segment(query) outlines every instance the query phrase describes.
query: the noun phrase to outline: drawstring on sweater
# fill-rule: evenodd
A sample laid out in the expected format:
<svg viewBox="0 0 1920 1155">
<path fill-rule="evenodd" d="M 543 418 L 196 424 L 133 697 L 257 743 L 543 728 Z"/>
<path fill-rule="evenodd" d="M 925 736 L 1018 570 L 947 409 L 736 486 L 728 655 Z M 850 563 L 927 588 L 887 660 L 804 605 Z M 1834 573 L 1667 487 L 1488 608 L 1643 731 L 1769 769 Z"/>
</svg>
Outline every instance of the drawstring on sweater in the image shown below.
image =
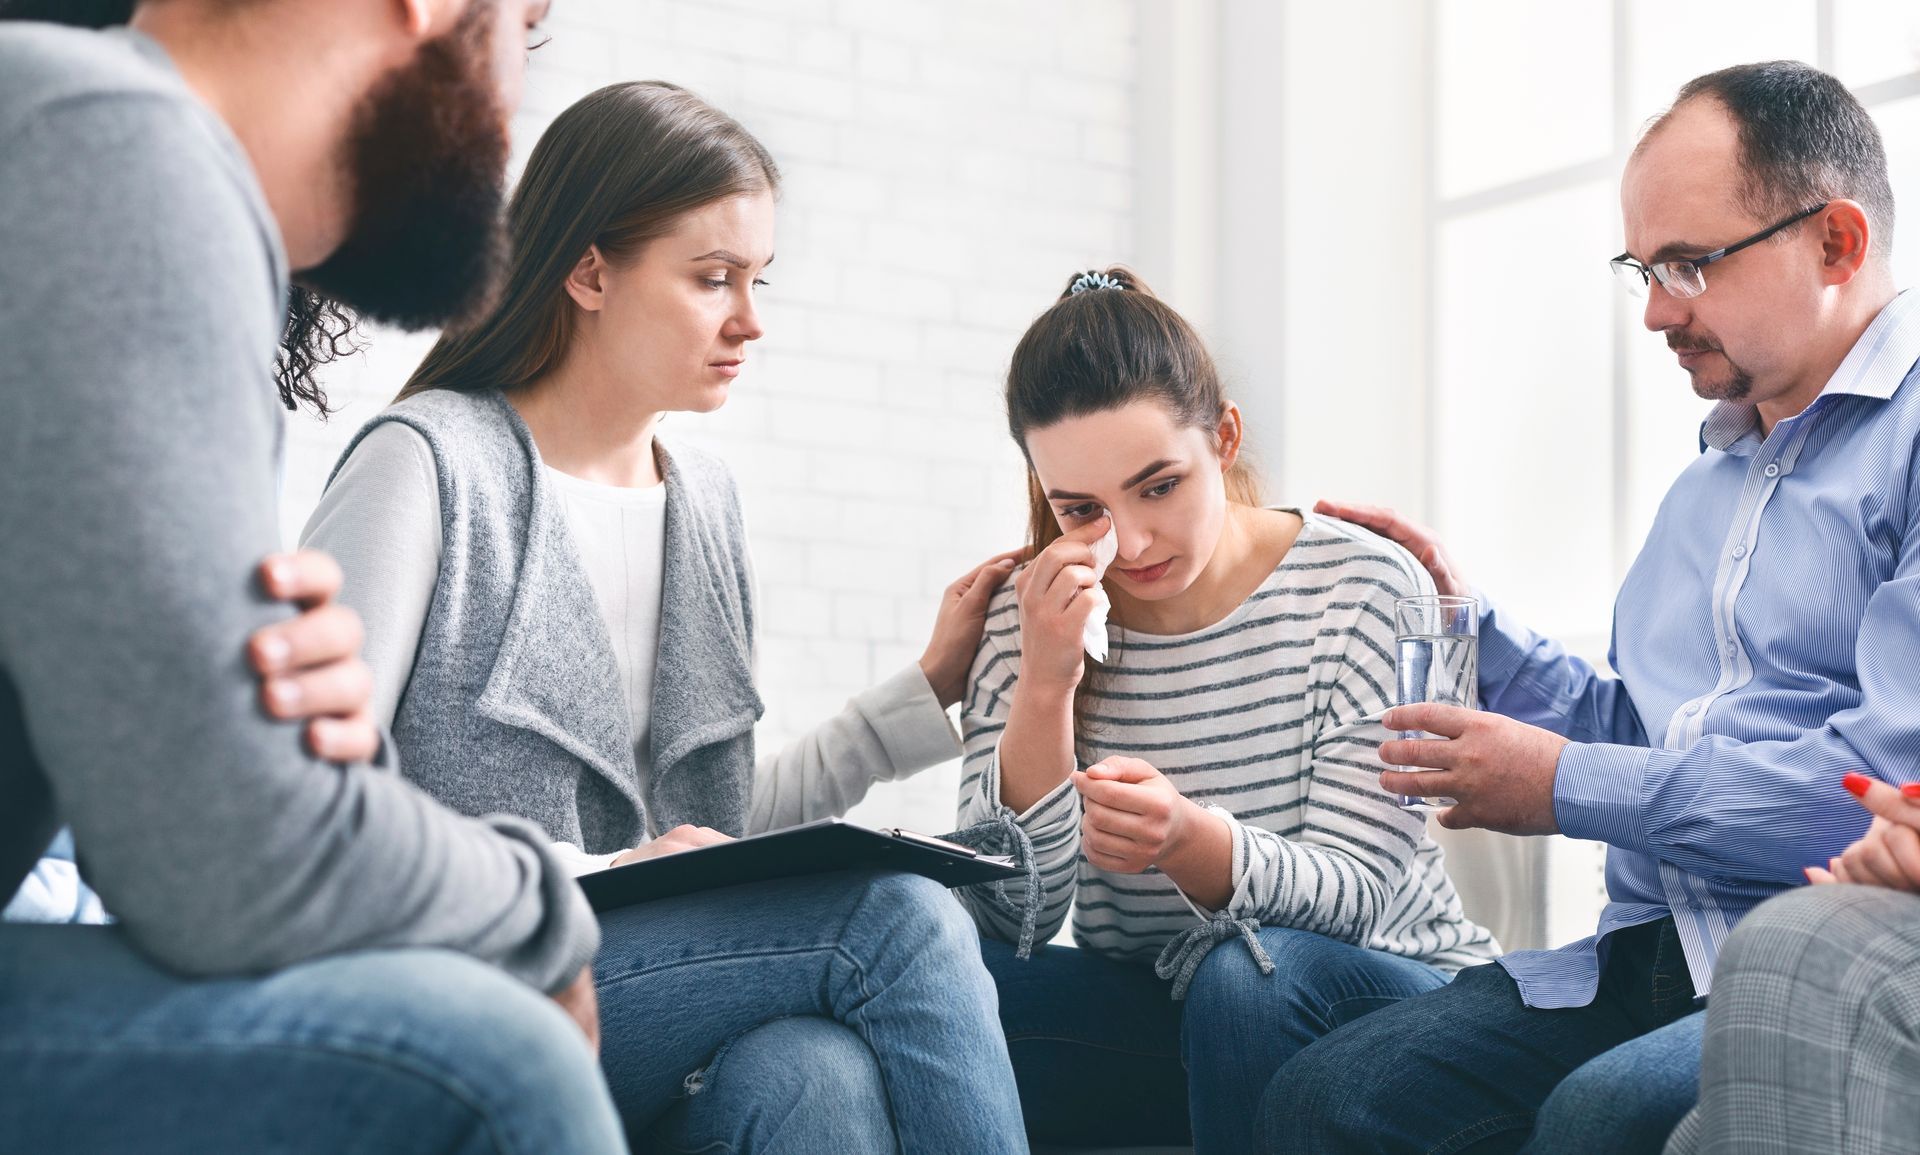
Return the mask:
<svg viewBox="0 0 1920 1155">
<path fill-rule="evenodd" d="M 1023 960 L 1030 957 L 1042 895 L 1041 881 L 1031 840 L 1017 822 L 1015 812 L 1003 804 L 988 818 L 960 831 L 943 835 L 944 839 L 967 846 L 979 853 L 1009 856 L 1023 873 L 1025 896 L 1023 902 L 1008 895 L 1008 881 L 1001 881 L 975 884 L 967 889 L 1020 919 L 1021 929 L 1015 957 Z"/>
<path fill-rule="evenodd" d="M 1190 927 L 1167 943 L 1155 964 L 1155 973 L 1159 978 L 1172 980 L 1171 996 L 1176 1001 L 1184 1000 L 1189 986 L 1202 961 L 1215 946 L 1237 936 L 1243 940 L 1263 975 L 1271 975 L 1276 967 L 1258 938 L 1259 921 L 1252 917 L 1235 918 L 1225 911 L 1216 911 L 1203 923 Z"/>
</svg>

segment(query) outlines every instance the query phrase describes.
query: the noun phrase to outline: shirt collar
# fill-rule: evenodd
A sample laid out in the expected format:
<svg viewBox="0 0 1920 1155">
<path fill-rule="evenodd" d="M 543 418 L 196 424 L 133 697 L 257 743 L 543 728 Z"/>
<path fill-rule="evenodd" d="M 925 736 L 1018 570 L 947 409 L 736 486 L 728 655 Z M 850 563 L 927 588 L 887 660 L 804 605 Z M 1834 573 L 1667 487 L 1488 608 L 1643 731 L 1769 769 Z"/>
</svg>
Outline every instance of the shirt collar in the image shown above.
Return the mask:
<svg viewBox="0 0 1920 1155">
<path fill-rule="evenodd" d="M 1920 294 L 1904 290 L 1883 308 L 1855 343 L 1813 404 L 1831 395 L 1861 396 L 1882 401 L 1892 398 L 1920 356 Z M 1709 447 L 1725 451 L 1757 426 L 1757 412 L 1751 403 L 1722 401 L 1710 411 L 1701 428 L 1702 451 Z"/>
</svg>

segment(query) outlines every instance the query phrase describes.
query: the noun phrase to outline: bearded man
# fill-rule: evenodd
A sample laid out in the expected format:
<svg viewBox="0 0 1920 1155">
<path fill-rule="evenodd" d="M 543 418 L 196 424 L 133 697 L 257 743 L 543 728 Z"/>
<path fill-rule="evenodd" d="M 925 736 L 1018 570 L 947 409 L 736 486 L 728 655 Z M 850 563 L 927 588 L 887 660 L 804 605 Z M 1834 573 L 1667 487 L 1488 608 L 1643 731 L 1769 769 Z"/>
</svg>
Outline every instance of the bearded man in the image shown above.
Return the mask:
<svg viewBox="0 0 1920 1155">
<path fill-rule="evenodd" d="M 112 926 L 0 926 L 0 1134 L 17 1150 L 620 1150 L 619 1126 L 588 1046 L 598 1029 L 587 965 L 598 942 L 592 914 L 537 830 L 515 821 L 457 817 L 367 761 L 352 662 L 309 659 L 358 647 L 313 640 L 349 620 L 306 615 L 283 624 L 272 597 L 299 592 L 300 562 L 259 590 L 254 567 L 279 541 L 274 496 L 282 428 L 273 374 L 292 276 L 369 317 L 414 327 L 458 322 L 484 304 L 495 279 L 508 119 L 518 102 L 528 34 L 545 15 L 548 0 L 145 0 L 128 26 L 96 31 L 14 22 L 0 29 L 0 496 L 0 894 L 11 893 L 61 824 L 71 826 L 90 882 L 120 921 Z M 261 711 L 255 668 L 277 671 Z M 285 720 L 310 717 L 303 744 Z"/>
</svg>

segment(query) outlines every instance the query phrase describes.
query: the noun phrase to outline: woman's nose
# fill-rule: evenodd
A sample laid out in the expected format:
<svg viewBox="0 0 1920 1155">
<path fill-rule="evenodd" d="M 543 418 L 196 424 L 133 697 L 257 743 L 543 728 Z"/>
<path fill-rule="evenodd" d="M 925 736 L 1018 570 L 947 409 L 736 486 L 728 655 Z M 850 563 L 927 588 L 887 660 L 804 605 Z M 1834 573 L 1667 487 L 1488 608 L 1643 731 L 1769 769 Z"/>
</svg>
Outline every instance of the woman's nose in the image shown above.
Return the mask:
<svg viewBox="0 0 1920 1155">
<path fill-rule="evenodd" d="M 750 341 L 760 339 L 765 333 L 758 311 L 757 303 L 749 292 L 739 308 L 735 311 L 727 329 L 728 336 Z"/>
<path fill-rule="evenodd" d="M 1152 535 L 1144 526 L 1114 517 L 1114 525 L 1117 542 L 1117 559 L 1124 561 L 1136 561 L 1142 558 L 1152 542 Z"/>
</svg>

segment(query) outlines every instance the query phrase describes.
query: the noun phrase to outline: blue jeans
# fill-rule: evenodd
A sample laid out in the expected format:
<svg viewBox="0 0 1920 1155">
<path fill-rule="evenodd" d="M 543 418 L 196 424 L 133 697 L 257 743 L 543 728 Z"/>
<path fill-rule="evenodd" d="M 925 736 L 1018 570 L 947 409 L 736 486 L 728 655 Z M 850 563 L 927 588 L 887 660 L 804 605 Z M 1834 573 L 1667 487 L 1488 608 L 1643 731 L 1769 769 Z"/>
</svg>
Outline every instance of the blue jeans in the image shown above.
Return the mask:
<svg viewBox="0 0 1920 1155">
<path fill-rule="evenodd" d="M 972 921 L 940 885 L 917 875 L 844 872 L 730 888 L 624 908 L 602 916 L 603 944 L 594 968 L 603 1030 L 601 1065 L 634 1145 L 685 1150 L 829 1152 L 891 1151 L 996 1153 L 1025 1151 L 1019 1101 L 998 1020 L 993 983 L 980 962 Z"/>
<path fill-rule="evenodd" d="M 1674 1026 L 1673 1032 L 1643 1045 L 1658 1055 L 1687 1044 L 1687 1031 L 1674 1025 L 1698 1013 L 1686 964 L 1671 918 L 1617 931 L 1610 937 L 1599 990 L 1588 1007 L 1547 1010 L 1526 1007 L 1512 978 L 1498 963 L 1468 968 L 1448 985 L 1339 1029 L 1302 1051 L 1278 1071 L 1262 1099 L 1256 1150 L 1305 1154 L 1362 1150 L 1446 1155 L 1456 1152 L 1513 1152 L 1523 1147 L 1556 1087 L 1600 1056 Z M 1588 1096 L 1575 1093 L 1560 1102 L 1554 1138 L 1583 1134 L 1592 1126 L 1622 1126 L 1617 1120 L 1587 1120 Z M 1678 1077 L 1690 1097 L 1693 1083 L 1670 1065 L 1631 1073 L 1663 1088 L 1648 1117 L 1633 1125 L 1656 1127 L 1671 1109 L 1671 1078 Z M 1604 1062 L 1589 1072 L 1589 1088 L 1621 1079 L 1621 1063 Z"/>
<path fill-rule="evenodd" d="M 278 1152 L 616 1152 L 624 1149 L 618 1119 L 580 1031 L 552 1001 L 497 970 L 455 953 L 427 950 L 373 951 L 314 960 L 262 977 L 192 981 L 158 969 L 133 950 L 118 927 L 0 925 L 0 1146 L 19 1151 Z"/>
<path fill-rule="evenodd" d="M 873 1051 L 852 1030 L 824 1017 L 800 1016 L 771 1021 L 727 1042 L 705 1067 L 687 1078 L 687 1093 L 651 1127 L 636 1148 L 664 1155 L 730 1152 L 820 1152 L 835 1155 L 891 1155 L 898 1150 L 886 1103 L 886 1088 Z"/>
<path fill-rule="evenodd" d="M 1657 1155 L 1698 1097 L 1705 1013 L 1695 1013 L 1601 1054 L 1575 1070 L 1554 1089 L 1540 1109 L 1525 1152 L 1539 1155 Z"/>
<path fill-rule="evenodd" d="M 1034 1141 L 1101 1145 L 1192 1142 L 1200 1154 L 1247 1151 L 1261 1094 L 1273 1073 L 1294 1053 L 1329 1031 L 1391 1003 L 1443 985 L 1447 976 L 1429 965 L 1297 930 L 1264 927 L 1258 936 L 1276 965 L 1273 975 L 1262 974 L 1243 944 L 1233 939 L 1213 948 L 1197 972 L 1184 1004 L 1171 1001 L 1168 985 L 1144 965 L 1119 962 L 1089 951 L 1050 945 L 1022 963 L 1008 944 L 986 938 L 981 949 L 1001 992 L 1001 1016 Z"/>
</svg>

